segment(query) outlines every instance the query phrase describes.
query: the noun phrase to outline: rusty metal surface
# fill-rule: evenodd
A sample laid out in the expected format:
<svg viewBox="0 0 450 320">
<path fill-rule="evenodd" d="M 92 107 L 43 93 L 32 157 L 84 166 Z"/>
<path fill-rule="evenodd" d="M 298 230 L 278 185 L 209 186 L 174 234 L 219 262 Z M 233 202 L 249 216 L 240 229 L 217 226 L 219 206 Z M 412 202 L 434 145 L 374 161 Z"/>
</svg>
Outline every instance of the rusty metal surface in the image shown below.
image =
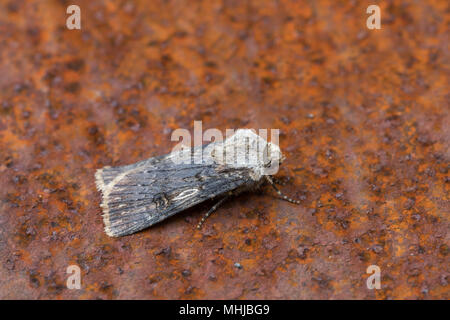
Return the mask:
<svg viewBox="0 0 450 320">
<path fill-rule="evenodd" d="M 67 30 L 65 25 L 67 1 L 5 1 L 0 2 L 0 298 L 49 299 L 95 298 L 108 299 L 131 298 L 160 299 L 211 298 L 330 299 L 449 299 L 449 143 L 450 139 L 448 26 L 449 12 L 448 1 L 381 1 L 382 30 L 369 31 L 365 26 L 367 1 L 76 1 L 82 12 L 82 30 Z M 283 191 L 303 200 L 299 207 L 277 199 L 270 187 L 255 194 L 243 194 L 219 209 L 199 232 L 194 227 L 212 203 L 200 205 L 137 234 L 117 239 L 105 236 L 94 179 L 95 169 L 107 165 L 123 165 L 168 152 L 176 144 L 169 137 L 175 128 L 193 129 L 193 120 L 203 120 L 203 128 L 280 128 L 280 144 L 287 157 L 278 175 L 285 184 Z M 81 267 L 81 290 L 66 289 L 66 267 L 74 264 Z M 381 290 L 366 289 L 366 267 L 377 264 L 381 269 Z"/>
</svg>

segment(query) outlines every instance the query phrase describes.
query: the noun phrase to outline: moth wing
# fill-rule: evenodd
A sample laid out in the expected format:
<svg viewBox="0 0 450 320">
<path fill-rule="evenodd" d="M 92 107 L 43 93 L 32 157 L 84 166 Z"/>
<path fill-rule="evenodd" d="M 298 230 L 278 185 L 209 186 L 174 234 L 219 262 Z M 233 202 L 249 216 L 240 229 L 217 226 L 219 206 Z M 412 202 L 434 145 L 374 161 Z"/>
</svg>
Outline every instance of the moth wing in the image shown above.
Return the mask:
<svg viewBox="0 0 450 320">
<path fill-rule="evenodd" d="M 212 163 L 208 164 L 177 164 L 168 156 L 162 156 L 148 159 L 132 165 L 117 167 L 105 167 L 96 171 L 96 182 L 98 190 L 102 192 L 102 200 L 101 204 L 106 234 L 116 237 L 133 233 L 148 227 L 181 211 L 220 194 L 233 190 L 251 181 L 247 168 L 232 169 Z"/>
</svg>

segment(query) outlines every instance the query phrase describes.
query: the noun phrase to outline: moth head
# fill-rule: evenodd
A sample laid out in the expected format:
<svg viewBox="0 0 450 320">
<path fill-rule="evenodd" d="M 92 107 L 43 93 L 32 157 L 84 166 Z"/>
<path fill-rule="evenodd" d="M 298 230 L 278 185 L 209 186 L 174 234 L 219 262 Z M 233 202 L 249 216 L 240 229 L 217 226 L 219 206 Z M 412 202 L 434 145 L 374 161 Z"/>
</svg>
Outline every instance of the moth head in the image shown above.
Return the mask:
<svg viewBox="0 0 450 320">
<path fill-rule="evenodd" d="M 264 154 L 264 167 L 270 167 L 277 166 L 282 163 L 285 159 L 285 157 L 282 153 L 278 145 L 268 142 L 267 145 L 267 149 L 265 153 Z"/>
</svg>

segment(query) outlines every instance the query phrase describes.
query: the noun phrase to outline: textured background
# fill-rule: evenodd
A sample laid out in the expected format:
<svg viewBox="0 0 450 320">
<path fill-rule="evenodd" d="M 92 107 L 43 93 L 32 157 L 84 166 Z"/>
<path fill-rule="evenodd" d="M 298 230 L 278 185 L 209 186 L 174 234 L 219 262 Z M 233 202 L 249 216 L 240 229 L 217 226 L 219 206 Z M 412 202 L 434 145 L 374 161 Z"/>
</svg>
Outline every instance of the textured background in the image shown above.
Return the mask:
<svg viewBox="0 0 450 320">
<path fill-rule="evenodd" d="M 450 164 L 449 51 L 449 1 L 299 1 L 295 0 L 113 1 L 43 1 L 1 0 L 0 13 L 0 298 L 53 299 L 92 298 L 110 299 L 123 298 L 165 299 L 169 298 L 374 299 L 449 299 L 449 258 Z M 105 236 L 99 205 L 100 197 L 94 185 L 94 169 L 107 165 L 122 165 L 169 152 L 176 143 L 170 141 L 171 131 L 177 128 L 193 129 L 193 120 L 203 120 L 203 128 L 280 128 L 280 144 L 287 157 L 277 176 L 285 183 L 284 192 L 302 199 L 300 207 L 279 200 L 269 187 L 258 193 L 241 195 L 219 209 L 199 232 L 194 227 L 213 202 L 202 204 L 138 234 L 117 239 Z M 82 30 L 66 30 L 66 6 L 75 3 L 81 6 Z M 82 290 L 66 290 L 66 267 L 72 264 L 81 266 Z M 383 30 L 366 29 L 367 5 L 380 4 Z M 382 271 L 382 290 L 368 290 L 366 268 L 375 263 Z"/>
</svg>

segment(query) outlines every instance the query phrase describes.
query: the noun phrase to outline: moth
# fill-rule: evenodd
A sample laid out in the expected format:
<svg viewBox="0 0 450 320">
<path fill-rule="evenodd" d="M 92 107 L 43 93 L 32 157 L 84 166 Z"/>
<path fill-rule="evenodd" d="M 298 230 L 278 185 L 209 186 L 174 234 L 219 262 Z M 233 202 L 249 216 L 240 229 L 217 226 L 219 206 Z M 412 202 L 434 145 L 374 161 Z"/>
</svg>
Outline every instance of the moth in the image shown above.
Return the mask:
<svg viewBox="0 0 450 320">
<path fill-rule="evenodd" d="M 97 189 L 102 193 L 101 205 L 106 234 L 112 237 L 117 237 L 131 234 L 153 225 L 177 213 L 209 199 L 220 198 L 216 204 L 206 213 L 197 226 L 199 229 L 206 218 L 231 196 L 260 187 L 264 182 L 268 182 L 284 200 L 297 204 L 300 202 L 289 198 L 281 193 L 271 178 L 271 169 L 276 168 L 284 159 L 279 147 L 267 141 L 249 129 L 238 129 L 235 134 L 222 141 L 214 142 L 204 146 L 189 148 L 182 148 L 165 155 L 151 158 L 129 165 L 114 167 L 108 166 L 97 170 L 95 176 Z"/>
</svg>

